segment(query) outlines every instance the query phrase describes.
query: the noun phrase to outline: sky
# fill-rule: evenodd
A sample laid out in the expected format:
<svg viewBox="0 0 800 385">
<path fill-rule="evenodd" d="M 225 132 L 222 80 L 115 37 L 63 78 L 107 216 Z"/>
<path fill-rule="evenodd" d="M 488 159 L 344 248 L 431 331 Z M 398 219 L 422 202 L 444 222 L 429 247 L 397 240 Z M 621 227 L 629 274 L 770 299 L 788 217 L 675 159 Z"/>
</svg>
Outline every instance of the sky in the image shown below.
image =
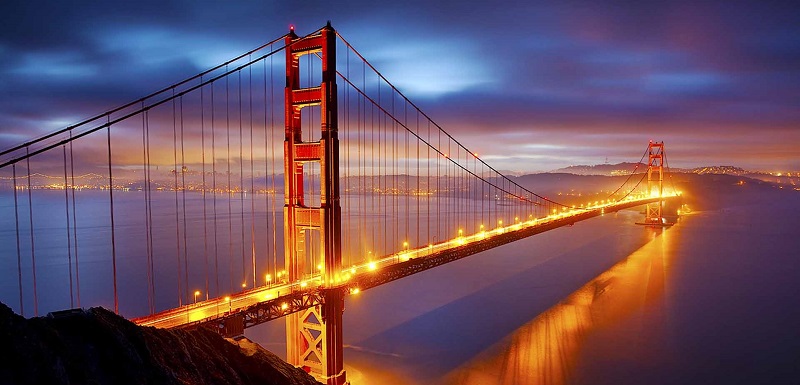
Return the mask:
<svg viewBox="0 0 800 385">
<path fill-rule="evenodd" d="M 328 21 L 395 85 L 456 138 L 497 168 L 518 171 L 545 171 L 572 165 L 637 161 L 648 140 L 665 141 L 672 167 L 731 165 L 762 171 L 798 171 L 800 165 L 800 6 L 786 1 L 638 1 L 559 1 L 547 2 L 393 1 L 268 1 L 29 1 L 13 0 L 0 3 L 0 96 L 0 148 L 6 148 L 115 107 L 197 73 L 286 33 L 290 24 L 301 34 L 310 33 Z"/>
</svg>

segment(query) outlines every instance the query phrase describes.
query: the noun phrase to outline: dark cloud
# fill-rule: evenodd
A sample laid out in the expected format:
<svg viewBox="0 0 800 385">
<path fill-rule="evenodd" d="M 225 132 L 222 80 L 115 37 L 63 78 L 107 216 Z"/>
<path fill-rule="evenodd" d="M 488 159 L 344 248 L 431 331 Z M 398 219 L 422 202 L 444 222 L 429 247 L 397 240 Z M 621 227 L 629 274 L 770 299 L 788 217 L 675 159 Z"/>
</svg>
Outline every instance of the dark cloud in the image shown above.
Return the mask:
<svg viewBox="0 0 800 385">
<path fill-rule="evenodd" d="M 356 2 L 223 2 L 178 0 L 125 2 L 93 1 L 72 2 L 30 1 L 3 2 L 0 11 L 6 16 L 0 26 L 0 93 L 0 148 L 12 145 L 99 113 L 199 72 L 286 32 L 289 24 L 297 25 L 298 32 L 309 32 L 329 21 L 397 86 L 454 135 L 510 169 L 522 159 L 536 159 L 522 168 L 542 170 L 578 163 L 596 163 L 606 156 L 636 155 L 647 139 L 667 140 L 676 153 L 675 164 L 728 163 L 767 169 L 800 169 L 800 152 L 786 144 L 800 142 L 800 39 L 800 7 L 786 2 L 641 2 L 593 1 L 473 3 L 460 1 Z"/>
</svg>

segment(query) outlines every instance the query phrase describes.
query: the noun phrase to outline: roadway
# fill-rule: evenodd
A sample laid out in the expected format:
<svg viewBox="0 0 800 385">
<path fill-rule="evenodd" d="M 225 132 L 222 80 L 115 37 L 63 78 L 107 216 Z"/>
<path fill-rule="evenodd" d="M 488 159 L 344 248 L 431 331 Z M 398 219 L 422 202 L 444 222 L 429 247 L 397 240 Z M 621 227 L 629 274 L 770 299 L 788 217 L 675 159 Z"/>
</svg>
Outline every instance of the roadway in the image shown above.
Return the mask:
<svg viewBox="0 0 800 385">
<path fill-rule="evenodd" d="M 597 216 L 673 197 L 662 197 L 630 198 L 619 202 L 600 203 L 584 208 L 570 209 L 541 218 L 520 221 L 473 234 L 463 235 L 441 242 L 399 252 L 343 269 L 326 286 L 321 273 L 293 282 L 280 281 L 223 297 L 205 300 L 131 320 L 139 325 L 163 328 L 188 327 L 199 325 L 215 325 L 220 328 L 227 318 L 241 319 L 246 327 L 265 322 L 319 304 L 323 297 L 322 292 L 326 290 L 343 290 L 348 294 L 357 294 L 361 291 L 492 248 L 539 233 L 568 225 Z"/>
</svg>

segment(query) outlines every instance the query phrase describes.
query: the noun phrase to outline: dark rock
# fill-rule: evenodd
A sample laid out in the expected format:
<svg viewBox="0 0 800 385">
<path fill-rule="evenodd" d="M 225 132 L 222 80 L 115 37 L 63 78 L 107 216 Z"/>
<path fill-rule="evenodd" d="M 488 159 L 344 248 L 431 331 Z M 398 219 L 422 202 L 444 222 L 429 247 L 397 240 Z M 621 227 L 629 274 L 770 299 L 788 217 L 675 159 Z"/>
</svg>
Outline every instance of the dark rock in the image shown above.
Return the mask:
<svg viewBox="0 0 800 385">
<path fill-rule="evenodd" d="M 103 308 L 52 313 L 47 317 L 26 319 L 15 314 L 9 308 L 0 302 L 0 384 L 264 384 L 320 384 L 305 372 L 286 363 L 277 356 L 246 339 L 227 340 L 212 332 L 205 330 L 186 331 L 140 327 Z"/>
</svg>

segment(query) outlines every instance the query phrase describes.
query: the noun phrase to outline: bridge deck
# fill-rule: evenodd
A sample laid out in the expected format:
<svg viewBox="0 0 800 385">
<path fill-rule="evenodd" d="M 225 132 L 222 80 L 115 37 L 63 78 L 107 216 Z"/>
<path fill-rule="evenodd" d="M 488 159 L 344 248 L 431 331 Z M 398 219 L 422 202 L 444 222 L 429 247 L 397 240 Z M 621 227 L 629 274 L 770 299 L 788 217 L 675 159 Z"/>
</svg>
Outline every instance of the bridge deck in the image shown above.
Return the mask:
<svg viewBox="0 0 800 385">
<path fill-rule="evenodd" d="M 165 328 L 182 327 L 209 327 L 226 335 L 240 334 L 243 329 L 320 304 L 325 290 L 342 290 L 352 294 L 377 286 L 496 247 L 543 232 L 609 213 L 645 204 L 675 198 L 673 197 L 631 199 L 620 202 L 600 205 L 585 209 L 570 210 L 564 213 L 517 223 L 453 239 L 419 248 L 406 250 L 355 266 L 343 270 L 332 285 L 324 286 L 320 274 L 306 280 L 290 283 L 283 282 L 234 294 L 228 297 L 210 299 L 132 320 L 139 325 Z"/>
</svg>

